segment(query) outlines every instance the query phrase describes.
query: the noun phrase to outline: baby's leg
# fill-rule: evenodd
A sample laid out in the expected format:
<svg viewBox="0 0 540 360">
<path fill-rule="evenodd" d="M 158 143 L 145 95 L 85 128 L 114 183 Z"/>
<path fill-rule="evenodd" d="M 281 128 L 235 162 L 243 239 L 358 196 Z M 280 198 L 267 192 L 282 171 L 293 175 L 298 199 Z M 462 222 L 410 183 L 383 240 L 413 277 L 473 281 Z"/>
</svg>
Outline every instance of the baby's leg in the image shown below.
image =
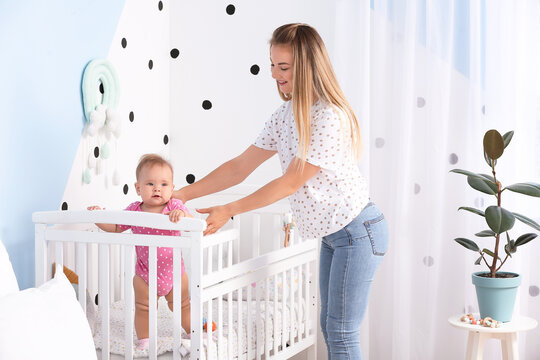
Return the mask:
<svg viewBox="0 0 540 360">
<path fill-rule="evenodd" d="M 189 286 L 189 279 L 187 273 L 183 273 L 182 276 L 181 293 L 182 291 L 181 298 L 181 308 L 182 326 L 187 333 L 189 334 L 191 330 L 190 325 L 190 309 Z M 170 310 L 173 311 L 173 289 L 165 297 L 168 303 Z"/>
<path fill-rule="evenodd" d="M 134 322 L 138 340 L 139 339 L 145 339 L 149 337 L 149 289 L 148 285 L 142 278 L 137 275 L 135 275 L 133 279 L 133 283 L 135 298 L 135 318 Z"/>
</svg>

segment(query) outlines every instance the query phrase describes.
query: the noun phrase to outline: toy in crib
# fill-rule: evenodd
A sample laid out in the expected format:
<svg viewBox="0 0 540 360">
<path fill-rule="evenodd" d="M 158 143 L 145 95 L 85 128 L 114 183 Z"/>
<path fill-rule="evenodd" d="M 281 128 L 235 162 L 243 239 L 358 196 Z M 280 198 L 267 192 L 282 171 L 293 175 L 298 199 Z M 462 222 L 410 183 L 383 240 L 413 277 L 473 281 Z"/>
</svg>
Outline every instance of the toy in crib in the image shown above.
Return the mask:
<svg viewBox="0 0 540 360">
<path fill-rule="evenodd" d="M 291 213 L 285 213 L 283 216 L 283 229 L 285 232 L 284 247 L 288 247 L 290 238 L 291 230 L 295 229 L 295 223 Z"/>
<path fill-rule="evenodd" d="M 476 319 L 474 317 L 472 314 L 468 314 L 461 317 L 460 320 L 469 324 L 476 325 L 484 326 L 485 327 L 496 328 L 500 327 L 501 323 L 501 322 L 488 317 Z"/>
</svg>

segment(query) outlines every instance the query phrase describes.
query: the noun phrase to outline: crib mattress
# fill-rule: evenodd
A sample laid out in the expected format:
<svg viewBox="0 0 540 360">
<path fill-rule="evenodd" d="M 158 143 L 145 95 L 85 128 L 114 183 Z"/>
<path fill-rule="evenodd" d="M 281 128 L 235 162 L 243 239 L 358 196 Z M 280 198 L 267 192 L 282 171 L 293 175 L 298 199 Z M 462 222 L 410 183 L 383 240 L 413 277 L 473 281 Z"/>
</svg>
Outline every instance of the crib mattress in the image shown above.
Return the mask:
<svg viewBox="0 0 540 360">
<path fill-rule="evenodd" d="M 274 317 L 274 306 L 273 301 L 269 301 L 268 306 L 269 317 L 268 331 L 265 335 L 266 310 L 265 302 L 261 300 L 259 310 L 256 301 L 252 301 L 250 305 L 252 329 L 252 335 L 250 343 L 251 349 L 255 352 L 257 332 L 268 349 L 273 349 L 274 323 L 277 328 L 277 343 L 282 344 L 282 334 L 287 341 L 290 336 L 291 326 L 289 306 L 288 300 L 285 305 L 285 321 L 283 327 L 281 314 L 282 302 L 277 303 L 277 318 Z M 229 327 L 228 320 L 228 302 L 223 299 L 223 329 L 222 346 L 217 346 L 218 338 L 217 329 L 213 334 L 211 345 L 209 351 L 213 358 L 220 359 L 227 358 L 229 333 L 232 338 L 232 352 L 235 357 L 247 352 L 248 341 L 247 336 L 247 323 L 248 301 L 242 301 L 242 337 L 238 343 L 238 321 L 237 317 L 238 307 L 237 301 L 232 301 L 233 315 L 233 324 Z M 157 345 L 157 352 L 161 359 L 171 358 L 174 344 L 173 335 L 173 315 L 163 297 L 158 300 L 157 325 L 158 340 Z M 123 301 L 119 301 L 112 304 L 110 310 L 110 353 L 124 356 L 125 352 L 125 338 L 124 311 L 125 305 Z M 299 310 L 295 303 L 292 326 L 293 336 L 297 336 L 299 320 L 300 318 L 300 333 L 304 331 L 303 322 L 305 311 L 303 302 Z M 94 341 L 97 349 L 102 349 L 100 310 L 96 314 Z M 148 351 L 135 350 L 136 335 L 134 330 L 132 343 L 134 358 L 148 357 Z M 184 332 L 182 338 L 182 345 L 188 352 L 190 349 L 190 341 Z M 208 340 L 205 333 L 203 338 L 204 350 L 201 355 L 202 360 L 206 358 Z M 216 323 L 218 304 L 214 300 L 213 305 L 213 318 Z M 207 317 L 207 310 L 202 313 Z M 259 325 L 256 329 L 257 319 Z M 261 347 L 261 352 L 265 350 Z"/>
</svg>

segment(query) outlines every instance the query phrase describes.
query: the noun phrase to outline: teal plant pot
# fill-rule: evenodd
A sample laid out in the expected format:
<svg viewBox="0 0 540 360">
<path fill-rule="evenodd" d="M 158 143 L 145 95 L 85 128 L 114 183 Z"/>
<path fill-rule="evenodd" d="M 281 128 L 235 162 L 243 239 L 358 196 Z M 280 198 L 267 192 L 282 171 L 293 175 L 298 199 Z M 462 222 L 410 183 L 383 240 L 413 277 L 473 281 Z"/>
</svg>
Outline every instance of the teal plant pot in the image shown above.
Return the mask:
<svg viewBox="0 0 540 360">
<path fill-rule="evenodd" d="M 472 274 L 472 281 L 476 288 L 477 297 L 479 308 L 481 318 L 490 317 L 498 321 L 507 322 L 511 320 L 514 306 L 517 289 L 521 283 L 522 278 L 519 274 L 511 273 L 505 273 L 518 275 L 512 278 L 490 278 L 478 276 L 487 272 L 477 272 Z"/>
</svg>

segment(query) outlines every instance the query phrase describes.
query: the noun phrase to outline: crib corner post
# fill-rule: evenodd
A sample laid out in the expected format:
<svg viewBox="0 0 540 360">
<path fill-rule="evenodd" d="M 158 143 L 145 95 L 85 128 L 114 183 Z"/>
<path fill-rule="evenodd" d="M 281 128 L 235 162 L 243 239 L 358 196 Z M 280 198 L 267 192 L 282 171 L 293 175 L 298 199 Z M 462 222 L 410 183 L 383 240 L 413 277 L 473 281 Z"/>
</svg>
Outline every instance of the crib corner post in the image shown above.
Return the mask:
<svg viewBox="0 0 540 360">
<path fill-rule="evenodd" d="M 46 224 L 36 223 L 35 226 L 35 285 L 33 286 L 37 287 L 43 284 L 46 280 L 46 261 L 47 257 L 46 244 L 45 236 Z"/>
<path fill-rule="evenodd" d="M 193 231 L 191 238 L 191 252 L 190 256 L 191 260 L 190 288 L 191 306 L 191 346 L 190 359 L 200 359 L 203 350 L 202 313 L 203 309 L 202 292 L 203 262 L 203 248 L 202 243 L 203 239 L 203 235 L 202 231 Z"/>
</svg>

